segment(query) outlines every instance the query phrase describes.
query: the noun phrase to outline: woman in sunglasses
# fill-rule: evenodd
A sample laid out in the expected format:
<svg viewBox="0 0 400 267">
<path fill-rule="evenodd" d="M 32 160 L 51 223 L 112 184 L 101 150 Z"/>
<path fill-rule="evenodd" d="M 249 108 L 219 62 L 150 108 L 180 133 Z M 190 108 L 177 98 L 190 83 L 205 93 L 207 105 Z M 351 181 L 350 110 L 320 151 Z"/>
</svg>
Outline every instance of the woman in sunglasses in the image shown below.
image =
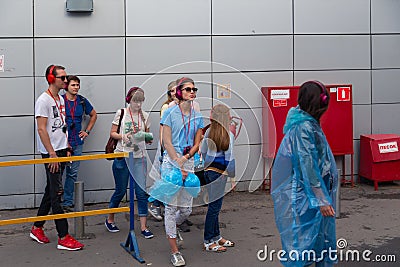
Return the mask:
<svg viewBox="0 0 400 267">
<path fill-rule="evenodd" d="M 175 96 L 178 101 L 178 104 L 166 110 L 161 120 L 162 128 L 162 137 L 163 145 L 165 149 L 163 161 L 161 168 L 161 176 L 165 177 L 172 173 L 177 169 L 180 170 L 181 176 L 179 184 L 183 185 L 173 196 L 162 201 L 165 203 L 165 229 L 171 250 L 171 261 L 174 266 L 185 266 L 185 261 L 178 248 L 177 242 L 177 238 L 182 242 L 182 238 L 177 230 L 177 226 L 183 223 L 192 212 L 192 206 L 193 196 L 188 191 L 183 189 L 190 182 L 192 177 L 199 182 L 195 175 L 191 175 L 194 171 L 194 162 L 192 158 L 194 154 L 198 151 L 202 134 L 203 122 L 202 114 L 194 109 L 193 102 L 196 96 L 197 89 L 192 79 L 184 77 L 177 80 L 176 92 Z M 175 186 L 171 184 L 172 189 Z M 191 179 L 185 180 L 189 177 Z"/>
<path fill-rule="evenodd" d="M 175 101 L 170 101 L 168 105 L 168 108 L 175 106 L 178 104 L 179 104 L 179 99 L 177 99 L 175 95 L 176 93 L 176 81 L 175 83 L 175 88 L 173 88 L 168 92 L 170 93 L 172 98 Z M 200 107 L 199 103 L 193 100 L 192 100 L 191 104 L 192 104 L 193 109 L 198 112 L 200 112 Z M 194 94 L 195 92 L 194 97 L 193 99 L 197 97 L 197 93 L 198 89 L 196 88 L 195 87 Z M 184 88 L 187 90 L 191 90 L 192 89 Z M 162 118 L 162 115 L 161 116 Z"/>
</svg>

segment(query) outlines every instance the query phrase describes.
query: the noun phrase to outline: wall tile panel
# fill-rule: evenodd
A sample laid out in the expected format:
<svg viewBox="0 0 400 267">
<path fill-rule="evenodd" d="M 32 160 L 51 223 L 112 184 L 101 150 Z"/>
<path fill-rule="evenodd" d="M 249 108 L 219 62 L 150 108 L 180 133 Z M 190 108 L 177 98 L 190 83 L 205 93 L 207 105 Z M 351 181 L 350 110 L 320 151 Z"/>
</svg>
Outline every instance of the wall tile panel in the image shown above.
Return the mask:
<svg viewBox="0 0 400 267">
<path fill-rule="evenodd" d="M 201 1 L 195 0 L 188 0 L 184 1 L 178 0 L 161 1 L 155 0 L 139 0 L 135 1 L 127 1 L 126 5 L 127 35 L 145 36 L 186 35 L 201 35 L 210 34 L 211 22 L 210 16 L 211 12 L 211 0 L 205 0 Z"/>
<path fill-rule="evenodd" d="M 217 1 L 213 1 L 213 15 L 212 20 L 213 30 L 213 34 L 225 34 L 229 35 L 244 34 L 292 34 L 292 0 L 262 0 L 240 1 L 219 0 Z"/>
<path fill-rule="evenodd" d="M 257 71 L 280 70 L 292 70 L 293 66 L 293 62 L 292 53 L 288 53 L 293 49 L 292 36 L 245 36 L 227 37 L 213 37 L 213 62 L 228 65 L 228 67 L 236 69 L 240 71 Z M 214 64 L 215 68 L 212 70 L 218 72 L 225 71 L 226 67 L 222 65 Z"/>
<path fill-rule="evenodd" d="M 294 55 L 294 66 L 295 70 L 309 70 L 344 69 L 370 69 L 370 40 L 368 36 L 295 36 Z"/>
<path fill-rule="evenodd" d="M 35 12 L 34 16 L 35 20 L 35 36 L 42 37 L 84 36 L 124 36 L 124 0 L 115 0 L 111 1 L 107 0 L 97 0 L 93 1 L 94 7 L 94 12 L 80 12 L 76 13 L 72 12 L 66 12 L 66 5 L 65 1 L 44 0 L 34 0 L 35 8 Z"/>
<path fill-rule="evenodd" d="M 295 34 L 316 34 L 327 34 L 360 33 L 369 34 L 370 24 L 370 1 L 360 0 L 354 0 L 350 1 L 344 0 L 327 1 L 313 0 L 304 0 L 302 1 L 294 1 Z"/>
<path fill-rule="evenodd" d="M 127 70 L 128 74 L 166 73 L 199 72 L 211 72 L 211 65 L 208 63 L 211 59 L 211 46 L 209 37 L 161 37 L 153 38 L 129 37 L 127 40 Z"/>
</svg>

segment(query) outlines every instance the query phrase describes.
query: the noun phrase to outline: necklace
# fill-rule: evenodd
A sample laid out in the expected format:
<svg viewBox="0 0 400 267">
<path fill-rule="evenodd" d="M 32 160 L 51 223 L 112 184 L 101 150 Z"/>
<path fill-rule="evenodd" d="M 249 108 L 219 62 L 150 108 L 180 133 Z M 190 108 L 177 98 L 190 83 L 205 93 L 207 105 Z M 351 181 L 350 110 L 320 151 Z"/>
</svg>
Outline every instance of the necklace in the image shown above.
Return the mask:
<svg viewBox="0 0 400 267">
<path fill-rule="evenodd" d="M 60 97 L 58 97 L 60 104 L 60 106 L 59 106 L 57 101 L 55 97 L 52 94 L 49 88 L 47 91 L 47 92 L 52 98 L 54 101 L 56 105 L 56 107 L 60 115 L 60 117 L 64 126 L 65 122 L 64 119 L 65 113 L 62 112 L 62 107 L 61 102 L 59 98 Z"/>
</svg>

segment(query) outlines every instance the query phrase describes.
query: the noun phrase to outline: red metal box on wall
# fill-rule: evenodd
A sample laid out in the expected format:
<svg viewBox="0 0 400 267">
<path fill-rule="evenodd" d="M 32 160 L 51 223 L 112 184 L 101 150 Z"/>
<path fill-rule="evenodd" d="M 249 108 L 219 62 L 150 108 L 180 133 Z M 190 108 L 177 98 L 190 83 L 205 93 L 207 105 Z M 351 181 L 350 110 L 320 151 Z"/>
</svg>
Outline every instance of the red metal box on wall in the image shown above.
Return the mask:
<svg viewBox="0 0 400 267">
<path fill-rule="evenodd" d="M 344 85 L 337 84 L 333 85 L 325 85 L 330 94 L 331 98 L 327 112 L 321 117 L 321 125 L 334 155 L 339 156 L 353 154 L 353 126 L 352 103 L 352 85 Z M 296 106 L 298 93 L 300 86 L 275 86 L 273 87 L 262 87 L 261 90 L 265 100 L 263 103 L 263 158 L 274 158 L 283 137 L 283 128 L 289 108 Z"/>
<path fill-rule="evenodd" d="M 370 135 L 360 135 L 360 155 L 359 176 L 366 178 L 373 181 L 375 190 L 378 190 L 378 182 L 387 181 L 400 180 L 400 153 L 398 148 L 400 141 L 400 136 L 395 134 L 374 134 Z"/>
<path fill-rule="evenodd" d="M 352 101 L 352 84 L 331 84 L 325 85 L 330 95 L 330 101 L 328 109 L 321 119 L 321 126 L 334 155 L 342 157 L 342 183 L 350 182 L 353 186 L 353 173 L 354 175 L 353 158 L 354 153 L 353 144 L 353 124 Z M 289 108 L 297 106 L 297 99 L 300 86 L 273 86 L 271 87 L 262 87 L 261 91 L 263 95 L 264 101 L 262 101 L 263 134 L 262 138 L 263 146 L 263 156 L 271 165 L 283 138 L 283 128 Z M 351 168 L 350 173 L 351 177 L 350 181 L 345 179 L 346 174 L 345 155 L 350 155 Z M 271 176 L 268 181 L 266 174 L 266 161 L 264 159 L 264 188 L 271 183 Z"/>
</svg>

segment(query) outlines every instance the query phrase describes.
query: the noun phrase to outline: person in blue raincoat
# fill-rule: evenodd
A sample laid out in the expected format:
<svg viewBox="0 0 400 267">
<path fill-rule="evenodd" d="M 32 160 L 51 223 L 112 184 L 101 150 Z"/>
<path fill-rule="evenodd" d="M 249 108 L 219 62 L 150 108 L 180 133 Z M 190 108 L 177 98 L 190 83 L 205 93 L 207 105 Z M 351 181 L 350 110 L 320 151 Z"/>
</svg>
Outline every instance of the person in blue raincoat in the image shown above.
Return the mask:
<svg viewBox="0 0 400 267">
<path fill-rule="evenodd" d="M 329 93 L 324 85 L 317 81 L 308 81 L 300 86 L 298 98 L 298 106 L 289 110 L 284 127 L 284 137 L 279 148 L 272 171 L 272 181 L 271 192 L 274 203 L 275 220 L 281 237 L 282 249 L 286 252 L 281 263 L 285 266 L 309 266 L 315 262 L 317 267 L 331 266 L 337 262 L 336 247 L 335 204 L 335 199 L 338 183 L 338 175 L 334 157 L 319 122 L 321 117 L 328 108 L 330 97 Z"/>
</svg>

